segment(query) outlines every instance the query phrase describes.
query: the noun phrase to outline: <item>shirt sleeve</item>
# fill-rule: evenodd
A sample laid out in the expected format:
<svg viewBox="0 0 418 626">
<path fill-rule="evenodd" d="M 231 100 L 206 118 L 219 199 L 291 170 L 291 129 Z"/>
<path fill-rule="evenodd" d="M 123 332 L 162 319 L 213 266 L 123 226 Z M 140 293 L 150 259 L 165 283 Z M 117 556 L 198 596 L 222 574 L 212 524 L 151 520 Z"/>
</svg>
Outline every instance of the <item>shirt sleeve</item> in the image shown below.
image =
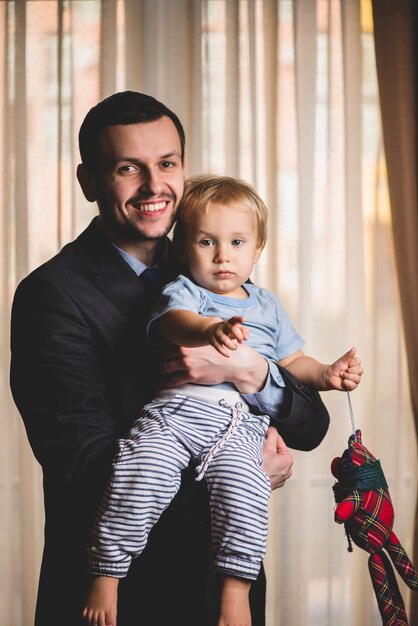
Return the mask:
<svg viewBox="0 0 418 626">
<path fill-rule="evenodd" d="M 288 315 L 277 297 L 273 295 L 276 309 L 276 321 L 279 332 L 277 333 L 276 354 L 277 361 L 291 355 L 303 347 L 304 341 L 296 331 Z"/>
<path fill-rule="evenodd" d="M 256 393 L 250 394 L 242 394 L 251 407 L 258 412 L 269 415 L 272 418 L 279 418 L 282 405 L 284 401 L 286 384 L 281 375 L 276 361 L 272 359 L 266 359 L 268 366 L 268 374 L 263 389 Z M 266 302 L 268 301 L 272 312 L 272 318 L 275 317 L 276 339 L 275 351 L 277 360 L 284 358 L 300 349 L 304 344 L 303 340 L 296 331 L 291 322 L 289 317 L 276 295 L 264 289 L 263 296 Z"/>
<path fill-rule="evenodd" d="M 266 414 L 273 418 L 278 418 L 280 414 L 280 408 L 284 399 L 284 393 L 285 383 L 280 373 L 276 363 L 267 359 L 268 369 L 268 373 L 264 387 L 258 392 L 250 394 L 241 394 L 248 404 L 259 413 Z"/>
<path fill-rule="evenodd" d="M 156 306 L 151 313 L 147 329 L 148 338 L 153 345 L 165 345 L 169 343 L 159 332 L 159 320 L 163 315 L 172 310 L 185 310 L 197 313 L 201 312 L 205 296 L 202 290 L 185 276 L 180 275 L 178 278 L 164 286 L 161 294 Z"/>
</svg>

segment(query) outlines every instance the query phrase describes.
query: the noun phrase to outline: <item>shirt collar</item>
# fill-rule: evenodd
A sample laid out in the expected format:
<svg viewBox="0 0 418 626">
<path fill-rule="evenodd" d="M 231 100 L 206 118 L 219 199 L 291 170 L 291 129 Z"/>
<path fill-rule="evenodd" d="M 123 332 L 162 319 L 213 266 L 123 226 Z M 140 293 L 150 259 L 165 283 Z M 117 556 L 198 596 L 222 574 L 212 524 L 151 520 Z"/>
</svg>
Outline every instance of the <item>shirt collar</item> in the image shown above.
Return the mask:
<svg viewBox="0 0 418 626">
<path fill-rule="evenodd" d="M 144 263 L 133 256 L 115 244 L 115 243 L 111 242 L 114 247 L 125 261 L 135 273 L 138 277 L 148 268 Z"/>
</svg>

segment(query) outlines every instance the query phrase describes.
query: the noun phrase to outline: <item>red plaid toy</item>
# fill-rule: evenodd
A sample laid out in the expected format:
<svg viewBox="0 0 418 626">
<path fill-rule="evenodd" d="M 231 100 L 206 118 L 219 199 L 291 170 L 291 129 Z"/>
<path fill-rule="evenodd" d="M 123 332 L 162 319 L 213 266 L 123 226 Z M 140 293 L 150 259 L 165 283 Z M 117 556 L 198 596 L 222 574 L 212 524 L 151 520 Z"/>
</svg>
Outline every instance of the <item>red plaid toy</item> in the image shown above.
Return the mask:
<svg viewBox="0 0 418 626">
<path fill-rule="evenodd" d="M 383 551 L 385 547 L 399 574 L 411 589 L 418 590 L 418 576 L 415 569 L 392 529 L 394 520 L 394 512 L 387 485 L 380 463 L 362 444 L 361 431 L 356 429 L 355 435 L 351 435 L 348 441 L 348 447 L 341 457 L 335 458 L 331 465 L 331 471 L 338 481 L 333 487 L 334 495 L 337 506 L 335 512 L 335 522 L 344 524 L 349 544 L 348 551 L 352 551 L 351 540 L 361 548 L 370 553 L 368 565 L 382 620 L 383 626 L 409 626 L 404 605 L 390 560 Z"/>
</svg>

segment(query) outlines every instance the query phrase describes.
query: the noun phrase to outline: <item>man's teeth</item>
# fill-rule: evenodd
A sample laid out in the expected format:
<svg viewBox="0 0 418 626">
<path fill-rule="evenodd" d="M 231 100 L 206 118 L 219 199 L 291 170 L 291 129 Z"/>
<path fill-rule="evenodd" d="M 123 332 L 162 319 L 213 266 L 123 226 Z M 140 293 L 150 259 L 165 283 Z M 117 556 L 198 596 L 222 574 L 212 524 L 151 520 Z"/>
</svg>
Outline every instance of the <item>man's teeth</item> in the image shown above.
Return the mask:
<svg viewBox="0 0 418 626">
<path fill-rule="evenodd" d="M 165 208 L 166 204 L 165 200 L 164 202 L 155 203 L 151 204 L 141 204 L 137 205 L 137 207 L 140 211 L 147 212 L 152 212 L 160 210 Z"/>
</svg>

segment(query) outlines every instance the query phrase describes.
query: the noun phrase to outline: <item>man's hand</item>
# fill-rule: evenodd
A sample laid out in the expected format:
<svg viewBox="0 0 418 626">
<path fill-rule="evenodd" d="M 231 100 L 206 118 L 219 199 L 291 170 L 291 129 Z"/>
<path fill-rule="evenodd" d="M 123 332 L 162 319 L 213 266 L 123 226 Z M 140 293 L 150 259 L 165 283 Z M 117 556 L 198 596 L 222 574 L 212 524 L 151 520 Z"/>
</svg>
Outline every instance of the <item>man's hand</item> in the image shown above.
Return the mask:
<svg viewBox="0 0 418 626">
<path fill-rule="evenodd" d="M 282 438 L 274 427 L 269 427 L 266 434 L 266 438 L 263 447 L 263 469 L 270 478 L 271 486 L 272 490 L 283 486 L 292 474 L 293 458 L 290 452 Z"/>
<path fill-rule="evenodd" d="M 174 388 L 189 382 L 199 384 L 213 385 L 227 381 L 233 383 L 240 393 L 255 393 L 263 389 L 268 373 L 268 366 L 267 361 L 248 345 L 244 343 L 237 346 L 236 350 L 231 351 L 230 358 L 226 358 L 211 346 L 198 347 L 194 348 L 176 347 L 170 348 L 163 354 L 161 368 L 162 380 L 160 385 L 164 388 Z"/>
</svg>

